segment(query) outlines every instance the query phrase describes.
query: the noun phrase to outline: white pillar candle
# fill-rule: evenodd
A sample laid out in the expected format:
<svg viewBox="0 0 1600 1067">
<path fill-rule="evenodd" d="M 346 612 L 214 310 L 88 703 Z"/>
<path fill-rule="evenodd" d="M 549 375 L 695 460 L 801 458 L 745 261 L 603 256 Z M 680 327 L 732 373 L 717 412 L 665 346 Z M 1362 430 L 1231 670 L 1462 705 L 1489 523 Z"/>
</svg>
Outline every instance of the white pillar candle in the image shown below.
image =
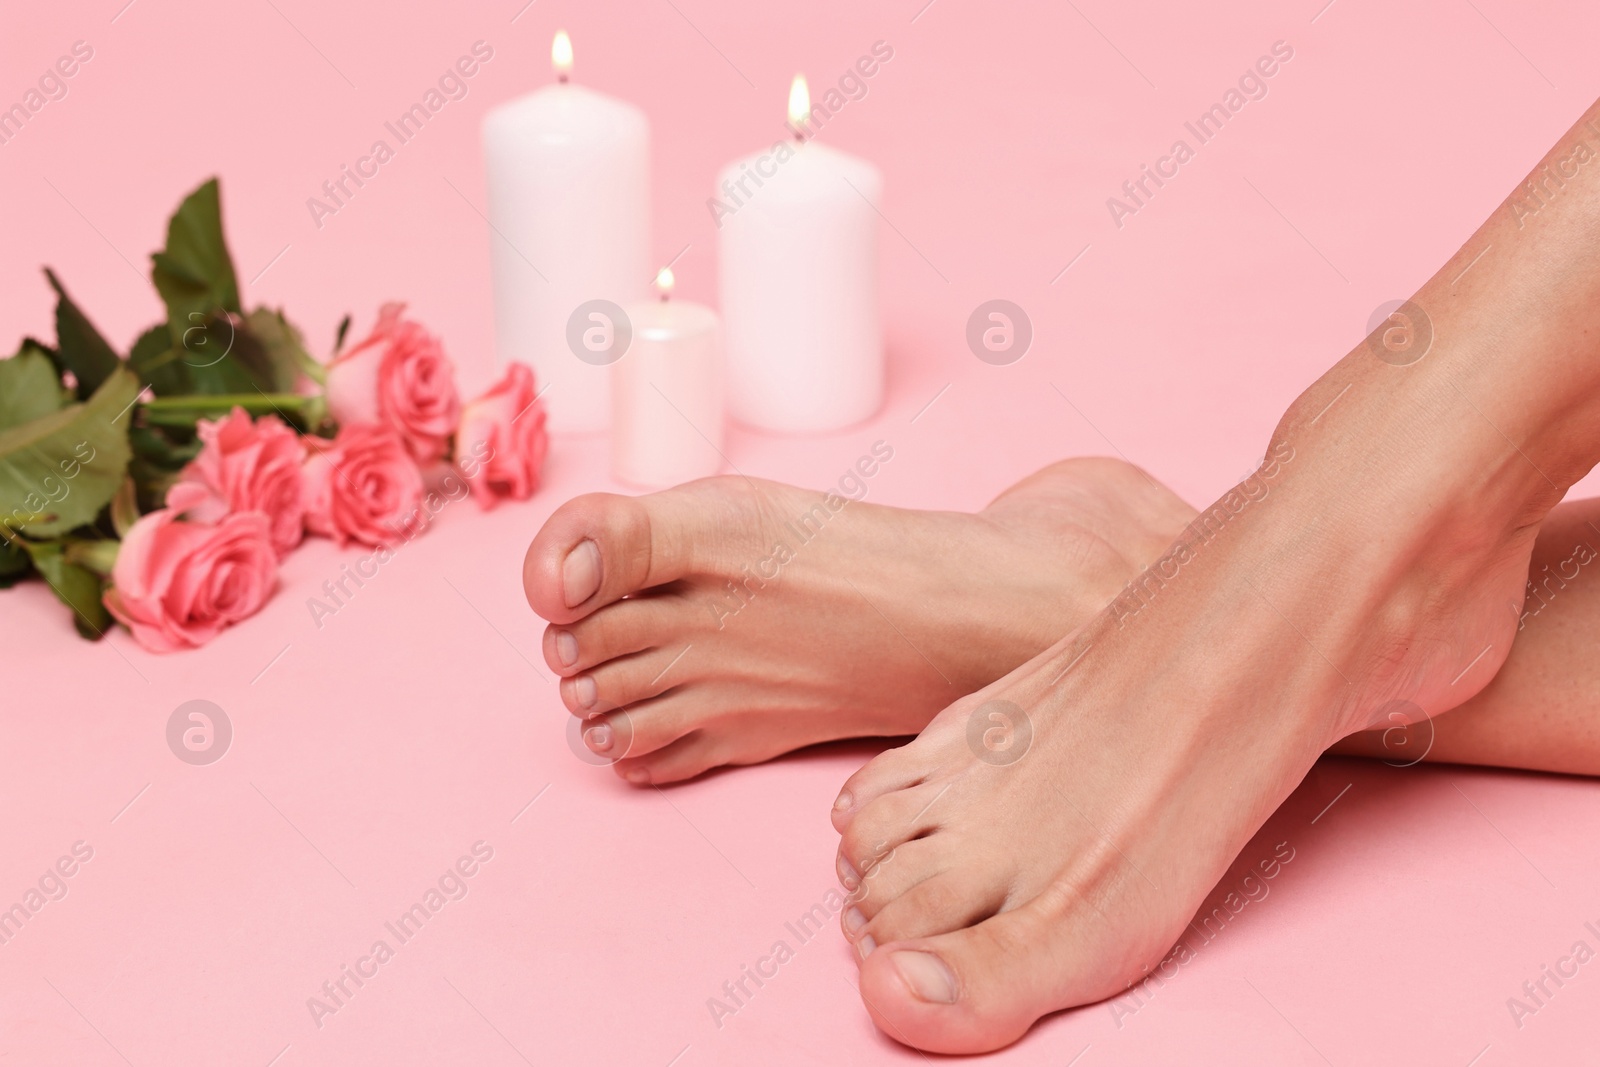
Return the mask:
<svg viewBox="0 0 1600 1067">
<path fill-rule="evenodd" d="M 798 141 L 776 143 L 768 151 L 733 162 L 720 175 L 712 210 L 719 224 L 721 306 L 725 321 L 730 415 L 753 427 L 788 433 L 824 432 L 859 423 L 878 411 L 884 392 L 884 362 L 877 288 L 877 209 L 882 187 L 881 172 L 867 162 L 803 138 L 811 111 L 803 78 L 797 77 L 791 94 L 789 119 Z"/>
<path fill-rule="evenodd" d="M 573 348 L 568 327 L 577 313 L 582 321 L 577 337 L 605 338 L 605 330 L 585 333 L 594 322 L 586 311 L 609 317 L 607 307 L 582 307 L 600 300 L 620 307 L 648 295 L 650 246 L 649 123 L 640 108 L 568 82 L 572 48 L 564 32 L 558 34 L 551 53 L 560 82 L 496 107 L 485 118 L 482 131 L 486 165 L 498 357 L 502 369 L 510 360 L 531 363 L 548 391 L 543 395 L 552 431 L 602 431 L 609 422 L 610 353 L 604 345 Z"/>
<path fill-rule="evenodd" d="M 633 336 L 625 355 L 612 366 L 612 474 L 618 481 L 645 488 L 661 488 L 717 473 L 723 466 L 724 393 L 721 330 L 717 315 L 702 305 L 669 299 L 674 277 L 669 267 L 658 274 L 659 300 L 634 304 L 625 309 Z"/>
</svg>

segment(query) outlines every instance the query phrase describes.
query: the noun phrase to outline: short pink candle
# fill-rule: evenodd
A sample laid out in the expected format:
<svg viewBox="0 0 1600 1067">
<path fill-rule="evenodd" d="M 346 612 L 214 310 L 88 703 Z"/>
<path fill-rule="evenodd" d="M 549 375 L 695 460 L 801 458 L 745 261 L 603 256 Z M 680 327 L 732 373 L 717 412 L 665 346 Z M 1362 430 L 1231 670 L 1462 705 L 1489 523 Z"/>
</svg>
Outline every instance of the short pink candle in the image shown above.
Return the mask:
<svg viewBox="0 0 1600 1067">
<path fill-rule="evenodd" d="M 723 466 L 724 391 L 721 328 L 717 314 L 702 305 L 669 299 L 673 280 L 671 270 L 664 267 L 656 282 L 662 298 L 625 307 L 632 329 L 632 343 L 612 368 L 612 475 L 618 481 L 644 488 L 661 488 L 717 473 Z"/>
</svg>

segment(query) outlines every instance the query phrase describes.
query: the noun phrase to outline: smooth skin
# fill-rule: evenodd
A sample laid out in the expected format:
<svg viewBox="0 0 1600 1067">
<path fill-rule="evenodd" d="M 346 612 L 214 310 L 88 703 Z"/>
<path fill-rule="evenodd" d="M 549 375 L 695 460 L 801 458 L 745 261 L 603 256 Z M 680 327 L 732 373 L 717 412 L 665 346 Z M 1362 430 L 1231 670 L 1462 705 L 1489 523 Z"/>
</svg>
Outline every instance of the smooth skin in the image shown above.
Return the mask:
<svg viewBox="0 0 1600 1067">
<path fill-rule="evenodd" d="M 524 574 L 530 604 L 549 621 L 544 652 L 589 743 L 633 783 L 676 781 L 721 764 L 755 762 L 819 740 L 917 731 L 953 693 L 972 693 L 937 716 L 918 741 L 880 756 L 849 781 L 833 816 L 842 834 L 839 873 L 849 889 L 880 866 L 843 924 L 863 961 L 862 998 L 885 1033 L 931 1051 L 981 1051 L 1011 1042 L 1044 1013 L 1114 993 L 1160 957 L 1232 857 L 1323 750 L 1409 761 L 1415 757 L 1579 773 L 1600 773 L 1600 671 L 1590 650 L 1600 626 L 1600 594 L 1589 570 L 1600 541 L 1600 506 L 1590 500 L 1550 509 L 1595 460 L 1598 284 L 1589 252 L 1600 229 L 1594 183 L 1573 179 L 1530 216 L 1525 199 L 1510 199 L 1415 299 L 1433 324 L 1433 347 L 1415 364 L 1360 346 L 1303 395 L 1278 427 L 1265 468 L 1209 522 L 1137 470 L 1110 460 L 1065 461 L 1023 482 L 978 515 L 909 512 L 854 502 L 825 519 L 772 576 L 773 548 L 822 495 L 743 478 L 712 479 L 637 499 L 595 494 L 563 505 L 530 546 Z M 990 723 L 995 700 L 1022 714 L 1033 734 L 1024 759 L 1006 763 L 971 738 L 974 714 Z M 1596 139 L 1593 108 L 1546 160 L 1556 166 Z M 1176 536 L 1181 549 L 1141 575 Z M 1464 283 L 1448 283 L 1491 244 Z"/>
</svg>

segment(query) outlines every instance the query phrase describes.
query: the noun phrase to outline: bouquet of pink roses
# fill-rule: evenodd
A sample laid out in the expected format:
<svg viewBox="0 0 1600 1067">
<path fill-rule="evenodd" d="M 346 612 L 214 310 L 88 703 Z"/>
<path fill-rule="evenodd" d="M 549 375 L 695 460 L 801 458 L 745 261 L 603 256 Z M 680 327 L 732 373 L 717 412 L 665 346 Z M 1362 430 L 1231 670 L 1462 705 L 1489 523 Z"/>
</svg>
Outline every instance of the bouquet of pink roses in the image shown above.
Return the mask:
<svg viewBox="0 0 1600 1067">
<path fill-rule="evenodd" d="M 57 300 L 55 346 L 27 337 L 14 357 L 0 360 L 0 589 L 37 574 L 71 610 L 79 633 L 94 640 L 117 619 L 146 647 L 159 652 L 196 647 L 258 610 L 272 594 L 278 561 L 310 534 L 382 548 L 416 537 L 437 509 L 428 486 L 458 475 L 484 508 L 503 498 L 525 499 L 536 490 L 548 440 L 531 370 L 517 363 L 483 397 L 461 403 L 453 366 L 438 340 L 394 303 L 383 306 L 369 336 L 345 350 L 348 319 L 341 323 L 330 363 L 316 361 L 280 310 L 244 310 L 222 228 L 218 184 L 214 178 L 187 197 L 169 223 L 166 249 L 154 255 L 152 277 L 169 315 L 139 337 L 126 358 L 117 354 L 47 269 Z"/>
</svg>

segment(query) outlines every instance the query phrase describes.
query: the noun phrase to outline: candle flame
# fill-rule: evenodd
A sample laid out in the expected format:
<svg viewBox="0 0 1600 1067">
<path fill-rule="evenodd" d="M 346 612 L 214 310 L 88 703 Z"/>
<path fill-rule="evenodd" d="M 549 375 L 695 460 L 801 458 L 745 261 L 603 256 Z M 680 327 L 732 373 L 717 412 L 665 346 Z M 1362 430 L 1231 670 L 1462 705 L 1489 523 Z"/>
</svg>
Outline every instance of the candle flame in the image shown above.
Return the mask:
<svg viewBox="0 0 1600 1067">
<path fill-rule="evenodd" d="M 553 40 L 551 52 L 552 65 L 556 74 L 561 81 L 566 81 L 571 72 L 573 65 L 573 49 L 570 37 L 565 30 L 558 30 Z"/>
<path fill-rule="evenodd" d="M 797 74 L 792 82 L 788 104 L 788 121 L 797 133 L 809 122 L 811 109 L 810 96 L 806 80 L 803 74 Z"/>
<path fill-rule="evenodd" d="M 655 285 L 662 300 L 667 300 L 675 284 L 675 276 L 670 266 L 663 266 L 659 271 L 655 280 Z"/>
</svg>

